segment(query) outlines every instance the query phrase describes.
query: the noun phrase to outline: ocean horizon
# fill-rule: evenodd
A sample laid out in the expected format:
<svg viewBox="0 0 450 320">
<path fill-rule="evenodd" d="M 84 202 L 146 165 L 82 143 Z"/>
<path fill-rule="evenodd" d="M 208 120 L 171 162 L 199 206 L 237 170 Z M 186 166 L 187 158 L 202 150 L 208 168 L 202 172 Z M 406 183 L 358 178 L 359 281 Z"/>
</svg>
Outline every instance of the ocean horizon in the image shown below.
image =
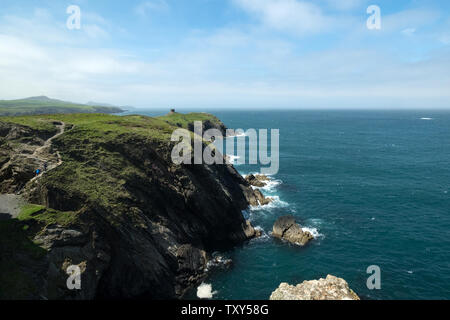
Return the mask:
<svg viewBox="0 0 450 320">
<path fill-rule="evenodd" d="M 355 110 L 312 111 L 308 110 L 286 111 L 233 111 L 207 110 L 223 121 L 229 129 L 280 129 L 280 170 L 261 191 L 276 200 L 270 206 L 253 207 L 243 213 L 263 231 L 263 236 L 227 252 L 219 253 L 233 260 L 232 268 L 214 271 L 204 282 L 210 284 L 214 299 L 267 299 L 282 281 L 295 285 L 307 280 L 324 278 L 329 274 L 344 278 L 362 299 L 446 299 L 450 292 L 450 212 L 450 168 L 450 112 L 423 110 L 381 111 Z M 303 227 L 316 237 L 307 247 L 292 246 L 270 237 L 273 224 L 279 216 L 292 214 Z M 368 290 L 366 283 L 368 277 L 367 268 L 373 264 L 381 268 L 381 290 Z M 243 164 L 234 166 L 243 175 L 259 172 L 259 166 Z M 134 110 L 134 113 L 155 116 L 165 112 L 157 110 Z M 192 288 L 184 298 L 196 300 L 196 288 Z"/>
</svg>

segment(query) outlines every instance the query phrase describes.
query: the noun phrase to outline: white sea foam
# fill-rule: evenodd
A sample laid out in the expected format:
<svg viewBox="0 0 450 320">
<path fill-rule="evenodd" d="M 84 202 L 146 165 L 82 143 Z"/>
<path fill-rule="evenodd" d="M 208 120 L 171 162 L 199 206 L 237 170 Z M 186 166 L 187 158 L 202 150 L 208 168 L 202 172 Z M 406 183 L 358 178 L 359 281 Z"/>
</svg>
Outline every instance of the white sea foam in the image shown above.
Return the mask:
<svg viewBox="0 0 450 320">
<path fill-rule="evenodd" d="M 424 120 L 429 121 L 434 119 L 432 118 L 424 117 L 422 118 L 420 119 L 422 120 Z"/>
<path fill-rule="evenodd" d="M 272 192 L 280 185 L 284 182 L 283 181 L 279 179 L 274 179 L 270 176 L 272 175 L 267 174 L 266 176 L 270 179 L 267 181 L 263 181 L 264 184 L 265 182 L 265 186 L 263 187 L 258 187 L 252 186 L 253 189 L 258 189 L 263 191 Z M 244 174 L 242 175 L 244 179 L 248 176 L 251 175 L 260 175 L 259 171 L 254 173 Z"/>
<path fill-rule="evenodd" d="M 270 192 L 274 192 L 272 191 L 279 186 L 282 182 L 282 180 L 268 180 L 270 181 L 265 181 L 266 185 L 263 187 L 259 189 Z"/>
<path fill-rule="evenodd" d="M 197 297 L 201 299 L 212 299 L 214 294 L 218 293 L 215 290 L 213 293 L 212 289 L 212 285 L 211 284 L 203 283 L 197 288 Z"/>
<path fill-rule="evenodd" d="M 313 239 L 317 239 L 322 237 L 324 236 L 320 233 L 319 232 L 317 228 L 309 227 L 302 227 L 302 229 L 304 232 L 308 232 L 315 238 Z"/>
<path fill-rule="evenodd" d="M 265 231 L 261 226 L 257 226 L 253 228 L 261 232 L 261 236 L 259 237 L 254 238 L 250 241 L 255 242 L 267 242 L 265 241 L 270 240 L 270 235 L 266 232 Z"/>
<path fill-rule="evenodd" d="M 279 196 L 269 196 L 265 198 L 268 198 L 274 200 L 270 203 L 266 205 L 251 206 L 250 209 L 252 211 L 258 211 L 267 209 L 280 208 L 284 208 L 289 206 L 289 204 L 288 203 L 281 200 L 280 200 Z"/>
</svg>

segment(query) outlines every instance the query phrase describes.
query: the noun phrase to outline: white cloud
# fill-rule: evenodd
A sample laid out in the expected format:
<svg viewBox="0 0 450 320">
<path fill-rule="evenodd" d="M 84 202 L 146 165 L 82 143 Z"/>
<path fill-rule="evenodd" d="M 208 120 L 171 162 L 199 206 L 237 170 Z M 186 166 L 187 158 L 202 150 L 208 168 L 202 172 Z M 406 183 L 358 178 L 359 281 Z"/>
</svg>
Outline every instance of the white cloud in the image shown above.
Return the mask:
<svg viewBox="0 0 450 320">
<path fill-rule="evenodd" d="M 234 0 L 234 3 L 243 9 L 259 18 L 267 27 L 282 31 L 287 31 L 302 35 L 320 32 L 332 28 L 333 23 L 333 19 L 323 14 L 320 7 L 310 2 L 293 0 Z"/>
<path fill-rule="evenodd" d="M 145 1 L 141 3 L 137 6 L 135 8 L 135 13 L 140 16 L 145 17 L 150 13 L 153 12 L 161 12 L 168 11 L 169 7 L 168 3 L 164 0 L 153 0 L 151 1 Z"/>
<path fill-rule="evenodd" d="M 178 44 L 166 50 L 162 48 L 152 59 L 136 58 L 136 52 L 115 49 L 107 50 L 93 47 L 88 34 L 68 33 L 63 24 L 56 23 L 49 17 L 35 26 L 38 30 L 30 28 L 35 18 L 11 17 L 0 19 L 0 98 L 7 99 L 45 94 L 56 98 L 81 102 L 92 100 L 122 105 L 161 107 L 172 105 L 179 107 L 295 107 L 392 107 L 447 106 L 450 101 L 450 73 L 450 63 L 447 52 L 413 63 L 407 63 L 385 53 L 382 46 L 375 50 L 371 48 L 360 50 L 344 46 L 339 49 L 313 50 L 307 53 L 297 50 L 295 41 L 283 40 L 258 28 L 223 28 L 219 30 L 193 33 Z M 101 23 L 99 19 L 89 21 L 108 29 L 108 22 Z M 87 42 L 90 48 L 82 49 Z"/>
</svg>

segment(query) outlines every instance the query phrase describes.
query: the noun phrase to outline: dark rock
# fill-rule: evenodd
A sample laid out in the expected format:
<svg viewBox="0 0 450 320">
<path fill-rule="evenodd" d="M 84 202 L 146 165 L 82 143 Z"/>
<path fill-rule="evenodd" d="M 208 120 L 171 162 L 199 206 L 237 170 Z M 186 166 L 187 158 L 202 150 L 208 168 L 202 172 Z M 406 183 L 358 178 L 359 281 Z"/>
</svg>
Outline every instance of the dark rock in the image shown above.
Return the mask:
<svg viewBox="0 0 450 320">
<path fill-rule="evenodd" d="M 248 183 L 253 186 L 258 187 L 262 187 L 266 186 L 266 183 L 265 183 L 259 179 L 258 179 L 253 175 L 251 174 L 245 177 L 245 178 Z"/>
<path fill-rule="evenodd" d="M 300 225 L 297 224 L 295 218 L 290 215 L 288 216 L 284 216 L 279 218 L 275 223 L 273 227 L 273 231 L 272 235 L 277 238 L 285 240 L 291 243 L 303 246 L 307 243 L 314 238 L 309 232 L 303 230 Z"/>
<path fill-rule="evenodd" d="M 179 247 L 176 252 L 176 255 L 178 263 L 178 275 L 176 279 L 177 282 L 176 287 L 176 293 L 181 296 L 184 293 L 185 289 L 198 283 L 206 276 L 207 264 L 206 251 L 196 248 L 189 244 L 187 244 Z"/>
<path fill-rule="evenodd" d="M 171 146 L 129 133 L 116 139 L 93 142 L 87 138 L 82 140 L 75 130 L 65 132 L 63 138 L 53 141 L 55 148 L 63 154 L 64 164 L 36 180 L 23 194 L 30 202 L 43 205 L 59 211 L 77 211 L 79 218 L 74 225 L 49 225 L 33 239 L 47 252 L 34 276 L 39 292 L 34 298 L 45 297 L 51 299 L 114 299 L 121 298 L 172 299 L 180 297 L 186 289 L 195 284 L 205 276 L 208 252 L 226 250 L 260 234 L 243 218 L 242 211 L 250 205 L 264 204 L 269 201 L 259 191 L 255 191 L 231 165 L 174 165 L 170 157 Z M 92 201 L 91 195 L 76 187 L 69 188 L 73 175 L 78 174 L 65 165 L 66 162 L 83 163 L 82 169 L 104 175 L 118 189 L 117 196 L 107 201 Z M 15 192 L 33 177 L 35 163 L 20 157 L 9 162 L 0 173 L 1 189 Z M 68 265 L 78 265 L 82 270 L 82 290 L 69 291 L 66 286 Z M 125 175 L 122 168 L 99 160 L 107 153 L 114 155 L 119 163 L 125 164 L 132 169 Z M 15 138 L 28 133 L 20 128 L 14 134 Z M 3 128 L 2 134 L 8 136 L 11 128 Z M 93 160 L 96 150 L 101 150 L 102 154 Z M 101 197 L 108 197 L 104 190 Z"/>
</svg>

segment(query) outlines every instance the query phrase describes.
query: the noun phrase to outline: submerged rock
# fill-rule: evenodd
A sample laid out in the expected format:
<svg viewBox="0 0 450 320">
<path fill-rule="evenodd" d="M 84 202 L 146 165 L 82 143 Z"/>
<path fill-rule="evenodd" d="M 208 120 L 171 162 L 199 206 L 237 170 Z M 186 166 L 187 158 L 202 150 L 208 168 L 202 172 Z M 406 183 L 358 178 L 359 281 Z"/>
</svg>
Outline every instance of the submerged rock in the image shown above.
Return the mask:
<svg viewBox="0 0 450 320">
<path fill-rule="evenodd" d="M 296 223 L 295 218 L 290 215 L 288 216 L 284 216 L 279 218 L 275 223 L 273 227 L 273 231 L 272 235 L 277 238 L 285 240 L 291 243 L 303 246 L 304 245 L 314 238 L 312 234 L 308 232 L 303 230 L 300 225 Z"/>
<path fill-rule="evenodd" d="M 270 296 L 270 300 L 361 300 L 354 291 L 350 289 L 348 283 L 343 279 L 330 275 L 328 275 L 326 279 L 315 280 L 309 281 L 305 281 L 297 286 L 293 286 L 283 282 Z"/>
</svg>

